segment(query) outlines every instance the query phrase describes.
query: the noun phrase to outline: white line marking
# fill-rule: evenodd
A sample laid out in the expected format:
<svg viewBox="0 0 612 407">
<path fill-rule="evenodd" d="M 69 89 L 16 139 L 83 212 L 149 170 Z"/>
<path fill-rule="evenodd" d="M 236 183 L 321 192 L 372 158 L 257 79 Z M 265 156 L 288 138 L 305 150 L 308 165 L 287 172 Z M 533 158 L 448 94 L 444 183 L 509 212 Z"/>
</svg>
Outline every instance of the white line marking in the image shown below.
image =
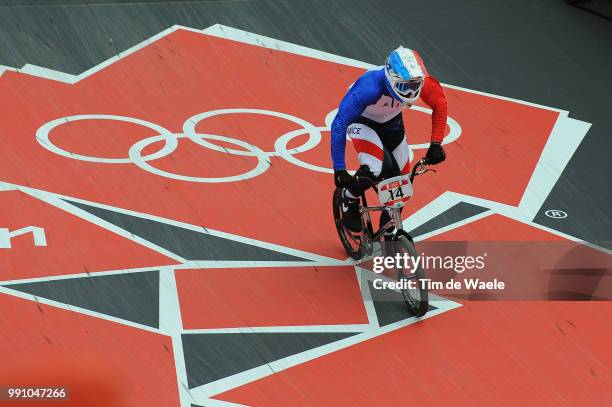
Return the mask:
<svg viewBox="0 0 612 407">
<path fill-rule="evenodd" d="M 16 190 L 16 186 L 15 188 L 13 185 L 0 182 L 0 192 L 5 192 L 12 191 Z"/>
<path fill-rule="evenodd" d="M 353 265 L 339 260 L 321 261 L 221 261 L 211 260 L 209 261 L 188 261 L 183 264 L 175 266 L 175 269 L 179 270 L 186 269 L 214 269 L 237 268 L 255 268 L 300 267 L 336 266 L 349 266 Z"/>
<path fill-rule="evenodd" d="M 57 275 L 10 280 L 0 281 L 0 285 L 15 284 L 19 283 L 42 282 L 53 281 L 66 279 L 81 278 L 112 275 L 134 273 L 152 271 L 157 271 L 166 266 L 167 265 L 157 266 L 137 268 L 127 269 L 120 269 L 114 270 L 79 273 Z"/>
<path fill-rule="evenodd" d="M 566 166 L 588 132 L 592 124 L 566 117 L 559 117 L 548 139 L 519 205 L 522 217 L 526 220 L 532 220 L 537 214 L 557 182 Z"/>
<path fill-rule="evenodd" d="M 192 329 L 185 329 L 182 333 L 189 334 L 220 334 L 251 333 L 335 333 L 339 332 L 356 333 L 361 333 L 367 330 L 371 326 L 367 324 L 347 324 L 345 325 L 340 324 L 336 325 L 305 325 L 283 326 L 269 326 L 249 327 Z"/>
<path fill-rule="evenodd" d="M 189 394 L 188 382 L 183 349 L 181 335 L 183 327 L 179 299 L 174 271 L 171 267 L 167 267 L 160 270 L 159 291 L 159 322 L 160 330 L 171 337 L 172 343 L 173 351 L 178 387 L 178 391 L 181 407 L 189 407 L 191 403 L 196 401 Z"/>
<path fill-rule="evenodd" d="M 19 72 L 27 74 L 38 77 L 45 78 L 60 82 L 71 84 L 76 82 L 77 76 L 59 71 L 27 63 L 19 71 Z"/>
<path fill-rule="evenodd" d="M 198 403 L 199 406 L 206 407 L 249 407 L 246 405 L 220 400 L 208 398 L 204 402 Z"/>
</svg>

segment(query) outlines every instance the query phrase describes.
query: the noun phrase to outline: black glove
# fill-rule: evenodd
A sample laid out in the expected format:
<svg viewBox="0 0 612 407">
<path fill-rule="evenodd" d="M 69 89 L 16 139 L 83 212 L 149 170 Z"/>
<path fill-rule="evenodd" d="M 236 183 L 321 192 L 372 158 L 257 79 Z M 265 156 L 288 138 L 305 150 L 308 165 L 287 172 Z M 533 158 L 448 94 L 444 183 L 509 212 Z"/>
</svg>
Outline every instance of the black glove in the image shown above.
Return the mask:
<svg viewBox="0 0 612 407">
<path fill-rule="evenodd" d="M 430 146 L 426 154 L 427 165 L 434 165 L 440 163 L 444 161 L 446 157 L 445 151 L 439 142 L 431 142 Z"/>
<path fill-rule="evenodd" d="M 353 180 L 353 177 L 345 170 L 335 170 L 334 173 L 334 179 L 336 187 L 344 187 L 352 184 Z"/>
</svg>

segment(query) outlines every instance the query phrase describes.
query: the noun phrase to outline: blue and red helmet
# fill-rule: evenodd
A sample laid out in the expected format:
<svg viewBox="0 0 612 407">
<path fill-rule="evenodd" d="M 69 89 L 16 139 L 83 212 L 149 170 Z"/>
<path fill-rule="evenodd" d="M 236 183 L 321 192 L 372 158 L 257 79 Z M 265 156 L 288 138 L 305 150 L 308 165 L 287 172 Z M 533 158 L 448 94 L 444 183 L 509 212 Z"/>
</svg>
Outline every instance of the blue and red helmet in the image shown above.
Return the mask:
<svg viewBox="0 0 612 407">
<path fill-rule="evenodd" d="M 385 66 L 386 86 L 393 97 L 405 105 L 411 105 L 417 100 L 424 85 L 425 79 L 428 75 L 422 60 L 416 51 L 399 46 L 398 48 L 391 52 L 386 61 Z"/>
</svg>

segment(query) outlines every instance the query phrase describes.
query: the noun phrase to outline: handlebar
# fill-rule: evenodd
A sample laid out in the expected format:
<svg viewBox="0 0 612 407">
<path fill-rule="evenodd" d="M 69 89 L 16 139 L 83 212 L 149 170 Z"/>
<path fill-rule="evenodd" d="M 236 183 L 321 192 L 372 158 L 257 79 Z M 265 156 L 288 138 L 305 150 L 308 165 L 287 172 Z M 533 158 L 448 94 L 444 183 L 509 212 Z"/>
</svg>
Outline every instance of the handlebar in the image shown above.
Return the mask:
<svg viewBox="0 0 612 407">
<path fill-rule="evenodd" d="M 415 176 L 423 174 L 430 171 L 437 172 L 436 170 L 429 168 L 424 167 L 429 164 L 425 156 L 418 161 L 414 167 L 411 172 L 410 178 L 410 182 L 413 183 Z M 370 183 L 370 186 L 374 188 L 377 183 L 373 183 L 366 177 L 361 177 L 364 182 Z M 360 177 L 356 177 L 359 178 L 351 183 L 346 185 L 341 185 L 344 187 L 349 187 L 356 182 L 358 182 Z"/>
<path fill-rule="evenodd" d="M 412 184 L 415 177 L 415 176 L 423 174 L 430 171 L 436 172 L 436 170 L 429 168 L 425 168 L 426 165 L 428 165 L 427 159 L 424 156 L 422 159 L 418 161 L 412 170 L 410 177 L 410 181 Z"/>
</svg>

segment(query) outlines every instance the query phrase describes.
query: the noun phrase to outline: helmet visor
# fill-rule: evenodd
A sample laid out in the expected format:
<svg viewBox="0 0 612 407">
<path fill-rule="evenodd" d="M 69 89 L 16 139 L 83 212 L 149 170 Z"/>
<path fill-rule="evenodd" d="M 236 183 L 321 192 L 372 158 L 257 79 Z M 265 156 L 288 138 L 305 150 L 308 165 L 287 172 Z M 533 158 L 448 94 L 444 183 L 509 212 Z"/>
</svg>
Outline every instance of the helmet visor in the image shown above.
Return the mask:
<svg viewBox="0 0 612 407">
<path fill-rule="evenodd" d="M 419 90 L 422 84 L 422 80 L 413 80 L 411 81 L 406 81 L 396 82 L 395 87 L 397 91 L 399 94 L 404 96 L 412 93 Z"/>
</svg>

